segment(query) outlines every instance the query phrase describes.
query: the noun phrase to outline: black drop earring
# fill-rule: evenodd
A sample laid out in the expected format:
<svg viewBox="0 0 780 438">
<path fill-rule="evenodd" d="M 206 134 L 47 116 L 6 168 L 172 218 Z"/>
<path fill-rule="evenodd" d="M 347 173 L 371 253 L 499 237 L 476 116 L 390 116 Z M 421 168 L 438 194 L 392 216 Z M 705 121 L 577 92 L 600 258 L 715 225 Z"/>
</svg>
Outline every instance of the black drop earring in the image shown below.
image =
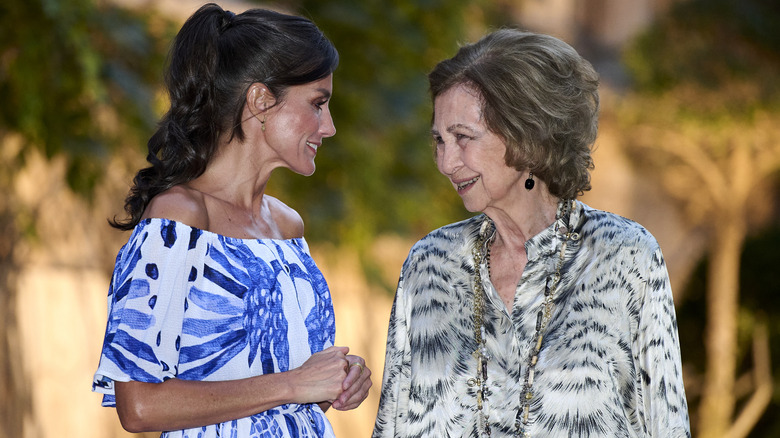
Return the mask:
<svg viewBox="0 0 780 438">
<path fill-rule="evenodd" d="M 529 176 L 525 181 L 524 185 L 526 189 L 530 191 L 531 190 L 534 188 L 535 184 L 535 182 L 533 178 L 533 173 L 531 172 L 530 171 Z"/>
</svg>

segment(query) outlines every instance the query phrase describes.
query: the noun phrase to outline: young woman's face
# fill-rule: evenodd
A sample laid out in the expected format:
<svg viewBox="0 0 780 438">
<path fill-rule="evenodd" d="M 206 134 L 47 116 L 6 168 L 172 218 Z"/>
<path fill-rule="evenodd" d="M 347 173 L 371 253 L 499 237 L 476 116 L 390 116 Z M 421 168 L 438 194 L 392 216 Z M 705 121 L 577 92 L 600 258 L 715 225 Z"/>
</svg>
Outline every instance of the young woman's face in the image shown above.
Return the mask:
<svg viewBox="0 0 780 438">
<path fill-rule="evenodd" d="M 502 139 L 488 129 L 482 117 L 481 102 L 476 92 L 468 87 L 460 85 L 452 88 L 439 95 L 435 100 L 432 133 L 436 149 L 436 160 L 439 171 L 448 178 L 461 197 L 467 210 L 473 212 L 484 211 L 489 208 L 509 208 L 520 193 L 518 188 L 523 186 L 519 183 L 522 175 L 519 171 L 505 164 L 506 145 Z"/>
<path fill-rule="evenodd" d="M 269 146 L 275 151 L 283 166 L 287 167 L 297 173 L 308 176 L 314 173 L 316 167 L 314 160 L 323 139 L 335 135 L 336 131 L 328 105 L 332 92 L 332 74 L 325 78 L 306 84 L 288 87 L 282 102 L 270 109 L 267 115 L 264 133 Z"/>
</svg>

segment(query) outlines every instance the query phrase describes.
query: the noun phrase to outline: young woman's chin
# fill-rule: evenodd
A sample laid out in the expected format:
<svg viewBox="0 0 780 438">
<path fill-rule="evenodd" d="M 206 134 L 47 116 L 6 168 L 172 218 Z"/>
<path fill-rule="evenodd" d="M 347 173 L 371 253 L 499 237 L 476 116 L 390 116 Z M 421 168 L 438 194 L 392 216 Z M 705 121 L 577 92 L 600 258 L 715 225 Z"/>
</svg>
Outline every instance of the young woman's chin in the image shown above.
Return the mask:
<svg viewBox="0 0 780 438">
<path fill-rule="evenodd" d="M 293 169 L 294 172 L 298 174 L 303 176 L 308 177 L 314 174 L 316 169 L 316 166 L 313 162 L 309 167 L 301 169 Z"/>
</svg>

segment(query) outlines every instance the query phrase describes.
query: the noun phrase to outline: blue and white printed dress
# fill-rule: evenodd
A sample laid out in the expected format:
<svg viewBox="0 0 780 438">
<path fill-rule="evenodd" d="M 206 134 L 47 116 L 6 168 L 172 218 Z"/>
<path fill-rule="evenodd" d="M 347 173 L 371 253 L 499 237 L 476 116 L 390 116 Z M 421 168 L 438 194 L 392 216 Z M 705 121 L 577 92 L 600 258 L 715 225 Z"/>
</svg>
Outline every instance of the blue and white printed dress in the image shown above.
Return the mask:
<svg viewBox="0 0 780 438">
<path fill-rule="evenodd" d="M 235 380 L 259 375 L 286 371 L 299 367 L 314 353 L 333 345 L 335 334 L 335 322 L 330 292 L 323 276 L 315 264 L 304 239 L 243 239 L 226 237 L 167 219 L 147 219 L 140 222 L 118 255 L 108 295 L 108 322 L 99 365 L 93 381 L 93 391 L 103 393 L 103 406 L 115 406 L 114 381 L 135 381 L 159 383 L 172 378 L 203 381 Z M 164 432 L 162 438 L 334 437 L 333 431 L 323 412 L 316 404 L 288 404 L 248 417 L 195 429 Z"/>
</svg>

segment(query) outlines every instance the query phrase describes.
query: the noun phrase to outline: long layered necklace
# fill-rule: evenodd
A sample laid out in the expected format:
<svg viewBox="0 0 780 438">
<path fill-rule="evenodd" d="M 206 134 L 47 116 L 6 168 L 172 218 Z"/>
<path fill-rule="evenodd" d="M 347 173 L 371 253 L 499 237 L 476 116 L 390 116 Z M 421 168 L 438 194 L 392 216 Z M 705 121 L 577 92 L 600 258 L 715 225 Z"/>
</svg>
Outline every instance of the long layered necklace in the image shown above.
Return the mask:
<svg viewBox="0 0 780 438">
<path fill-rule="evenodd" d="M 568 223 L 574 200 L 562 200 L 558 206 L 555 223 L 555 235 L 563 237 L 554 274 L 547 278 L 542 306 L 537 315 L 535 330 L 530 349 L 520 400 L 520 407 L 515 420 L 516 437 L 530 438 L 528 430 L 530 406 L 534 396 L 533 387 L 535 371 L 547 326 L 552 316 L 556 289 L 561 279 L 561 272 L 564 262 L 567 243 L 579 239 L 579 235 L 572 230 Z M 486 219 L 482 224 L 479 235 L 472 251 L 475 263 L 474 284 L 473 313 L 474 337 L 478 348 L 473 353 L 477 361 L 476 377 L 468 380 L 469 387 L 476 387 L 477 408 L 479 417 L 478 429 L 486 436 L 491 437 L 491 429 L 486 407 L 487 397 L 487 364 L 490 358 L 486 345 L 484 325 L 485 300 L 486 294 L 483 286 L 480 268 L 485 261 L 489 272 L 490 251 L 489 246 L 493 241 L 495 234 L 490 220 Z"/>
</svg>

